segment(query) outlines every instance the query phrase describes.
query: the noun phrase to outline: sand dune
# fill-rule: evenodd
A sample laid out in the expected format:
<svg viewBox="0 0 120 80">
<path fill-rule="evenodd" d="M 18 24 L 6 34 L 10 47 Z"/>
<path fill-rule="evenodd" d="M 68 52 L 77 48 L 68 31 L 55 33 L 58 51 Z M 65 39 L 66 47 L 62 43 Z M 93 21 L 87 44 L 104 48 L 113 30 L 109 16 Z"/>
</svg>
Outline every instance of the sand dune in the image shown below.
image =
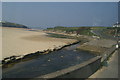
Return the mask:
<svg viewBox="0 0 120 80">
<path fill-rule="evenodd" d="M 2 59 L 6 57 L 8 57 L 14 55 L 25 55 L 33 52 L 46 50 L 47 49 L 52 49 L 58 46 L 60 46 L 76 41 L 76 40 L 71 39 L 67 39 L 53 38 L 45 36 L 48 35 L 45 32 L 41 31 L 37 32 L 33 31 L 30 31 L 26 29 L 12 28 L 7 28 L 3 27 L 2 30 Z"/>
</svg>

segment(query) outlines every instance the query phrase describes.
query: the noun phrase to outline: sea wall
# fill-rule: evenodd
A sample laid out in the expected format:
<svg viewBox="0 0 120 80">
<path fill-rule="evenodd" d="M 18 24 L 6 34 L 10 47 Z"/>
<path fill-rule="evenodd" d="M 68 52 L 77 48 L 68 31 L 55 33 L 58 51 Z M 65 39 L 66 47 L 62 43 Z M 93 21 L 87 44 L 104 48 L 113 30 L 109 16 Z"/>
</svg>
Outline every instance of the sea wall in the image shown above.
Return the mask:
<svg viewBox="0 0 120 80">
<path fill-rule="evenodd" d="M 101 62 L 105 61 L 113 54 L 116 49 L 116 46 L 115 45 L 113 46 L 109 49 L 104 52 L 101 56 L 102 56 Z"/>
<path fill-rule="evenodd" d="M 99 69 L 101 68 L 99 67 L 101 67 L 103 62 L 107 60 L 113 53 L 116 49 L 116 47 L 114 46 L 112 47 L 108 50 L 103 53 L 103 55 L 98 56 L 86 61 L 84 61 L 84 62 L 74 66 L 72 66 L 68 68 L 57 71 L 49 74 L 43 75 L 36 78 L 43 78 L 47 79 L 56 78 L 87 78 L 94 73 Z"/>
<path fill-rule="evenodd" d="M 54 78 L 86 78 L 90 76 L 91 75 L 101 67 L 101 58 L 102 57 L 99 56 L 95 57 L 89 60 L 85 61 L 84 62 L 74 66 L 72 66 L 68 68 L 57 71 L 49 74 L 43 75 L 36 78 L 43 78 L 47 79 Z"/>
</svg>

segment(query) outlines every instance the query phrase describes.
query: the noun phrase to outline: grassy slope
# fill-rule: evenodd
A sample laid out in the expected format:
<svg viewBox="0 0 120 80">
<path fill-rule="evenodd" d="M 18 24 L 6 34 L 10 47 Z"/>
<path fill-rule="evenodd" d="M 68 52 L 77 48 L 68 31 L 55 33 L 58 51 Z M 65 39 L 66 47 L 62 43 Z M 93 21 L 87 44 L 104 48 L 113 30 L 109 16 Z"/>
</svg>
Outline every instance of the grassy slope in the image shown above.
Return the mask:
<svg viewBox="0 0 120 80">
<path fill-rule="evenodd" d="M 91 30 L 94 29 L 98 29 L 103 27 L 68 27 L 56 26 L 58 27 L 50 28 L 45 29 L 48 31 L 60 32 L 69 33 L 67 34 L 71 33 L 75 34 L 73 33 L 77 34 L 91 36 L 96 35 L 92 33 Z"/>
<path fill-rule="evenodd" d="M 47 33 L 49 37 L 62 38 L 74 39 L 76 37 L 65 35 L 52 33 Z"/>
</svg>

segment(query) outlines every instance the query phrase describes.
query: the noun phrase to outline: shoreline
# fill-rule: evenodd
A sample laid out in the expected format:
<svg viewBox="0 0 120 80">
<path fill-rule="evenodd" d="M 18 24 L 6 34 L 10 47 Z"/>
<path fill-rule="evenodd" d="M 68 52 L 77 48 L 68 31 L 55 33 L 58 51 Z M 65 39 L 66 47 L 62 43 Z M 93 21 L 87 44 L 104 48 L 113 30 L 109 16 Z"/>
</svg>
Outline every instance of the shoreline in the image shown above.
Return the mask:
<svg viewBox="0 0 120 80">
<path fill-rule="evenodd" d="M 25 55 L 29 53 L 31 53 L 37 51 L 43 51 L 49 49 L 54 49 L 55 47 L 59 47 L 67 44 L 72 43 L 76 41 L 75 39 L 66 39 L 54 38 L 46 36 L 47 34 L 45 32 L 41 31 L 30 31 L 27 29 L 10 28 L 4 28 L 3 26 L 2 33 L 3 33 L 2 37 L 2 41 L 3 45 L 2 46 L 2 52 L 3 50 L 2 55 L 3 53 L 1 60 L 7 57 L 12 56 L 16 56 Z"/>
<path fill-rule="evenodd" d="M 46 54 L 51 52 L 54 51 L 60 50 L 65 47 L 81 42 L 75 39 L 63 39 L 59 38 L 47 37 L 45 32 L 43 31 L 39 32 L 41 31 L 30 31 L 27 29 L 23 29 L 13 28 L 3 28 L 3 45 L 4 51 L 3 49 L 3 54 L 7 54 L 5 52 L 6 49 L 7 51 L 10 47 L 11 49 L 11 45 L 8 49 L 5 47 L 4 46 L 9 42 L 10 43 L 14 42 L 12 43 L 14 44 L 10 44 L 13 45 L 17 42 L 14 41 L 18 40 L 17 45 L 18 43 L 18 48 L 27 46 L 25 45 L 26 46 L 21 46 L 21 41 L 25 42 L 24 43 L 28 41 L 30 44 L 28 45 L 33 45 L 31 44 L 32 42 L 36 44 L 35 45 L 31 47 L 35 48 L 34 47 L 34 46 L 39 48 L 33 51 L 30 51 L 26 53 L 28 54 L 24 53 L 26 54 L 22 53 L 21 51 L 22 54 L 20 55 L 15 54 L 17 55 L 12 54 L 14 55 L 11 54 L 11 56 L 5 57 L 0 61 L 2 61 L 2 65 L 12 63 L 18 61 L 18 62 L 22 60 L 20 59 L 24 59 L 25 61 L 30 59 L 31 58 L 35 58 L 36 56 Z M 43 43 L 41 44 L 46 44 L 47 47 L 42 46 L 38 46 L 36 45 L 37 43 L 39 44 Z M 40 48 L 42 48 L 42 47 L 47 48 L 42 50 Z M 16 37 L 14 33 L 17 33 L 18 34 Z M 6 33 L 9 32 L 10 29 L 11 31 L 10 30 L 11 34 Z M 13 37 L 11 38 L 10 36 L 12 35 Z M 12 39 L 13 40 L 8 40 L 8 39 Z M 51 43 L 53 45 L 49 45 Z M 13 52 L 8 51 L 11 53 Z M 5 29 L 7 30 L 5 31 L 4 29 Z M 49 46 L 50 46 L 52 47 L 50 48 Z M 15 49 L 13 48 L 12 48 L 13 50 Z M 22 33 L 22 38 L 21 36 Z M 27 39 L 22 39 L 25 38 Z M 24 54 L 25 55 L 21 55 L 23 54 Z M 28 34 L 29 32 L 29 36 Z M 34 36 L 33 34 L 34 32 Z M 15 40 L 14 38 L 15 36 Z M 4 41 L 5 39 L 6 41 Z M 6 43 L 4 42 L 8 42 Z M 48 42 L 49 44 L 47 44 Z M 30 50 L 29 48 L 28 50 Z M 29 37 L 26 37 L 27 36 Z M 34 37 L 31 37 L 32 36 Z"/>
<path fill-rule="evenodd" d="M 66 47 L 80 43 L 82 41 L 77 41 L 70 44 L 67 44 L 60 47 L 57 47 L 52 50 L 53 49 L 49 49 L 42 51 L 37 51 L 33 53 L 28 54 L 23 56 L 12 56 L 7 58 L 3 60 L 2 61 L 2 67 L 5 68 L 6 68 L 13 65 L 17 63 L 26 61 L 31 60 L 40 56 L 40 55 L 44 55 L 52 53 L 50 52 L 58 51 Z"/>
<path fill-rule="evenodd" d="M 101 49 L 99 50 L 101 51 L 105 50 L 104 51 L 108 50 L 108 45 L 107 47 L 105 46 L 101 47 L 101 44 L 99 47 L 98 44 L 94 43 L 93 45 L 93 42 L 98 41 L 97 43 L 99 43 L 100 39 L 95 38 L 93 37 L 92 39 L 92 36 L 85 36 L 81 35 L 83 36 L 78 38 L 80 39 L 78 40 L 64 44 L 65 45 L 60 45 L 53 48 L 50 48 L 42 50 L 37 50 L 33 52 L 28 53 L 24 55 L 18 56 L 13 56 L 15 55 L 7 57 L 2 60 L 2 64 L 7 64 L 18 61 L 22 59 L 26 61 L 26 60 L 30 60 L 31 57 L 32 59 L 39 55 L 42 55 L 47 54 L 51 52 L 61 50 L 62 48 L 76 44 L 80 42 L 81 45 L 77 48 L 77 50 L 81 50 L 86 51 L 93 52 L 98 55 L 99 55 L 102 53 L 97 50 Z M 40 39 L 39 38 L 37 34 L 34 38 L 34 35 L 32 35 L 33 37 L 30 36 L 26 37 L 22 37 L 22 39 L 25 38 L 23 39 L 30 40 L 32 37 L 32 41 L 33 39 L 37 42 L 41 42 L 38 40 L 42 40 Z M 43 31 L 42 31 L 45 37 L 47 34 L 47 32 Z M 53 38 L 55 37 L 48 37 L 52 39 Z M 34 31 L 35 32 L 40 32 L 38 31 Z M 32 31 L 30 31 L 30 32 L 34 32 Z M 61 37 L 60 40 L 62 40 Z M 55 34 L 57 34 L 56 32 Z M 56 39 L 58 39 L 57 37 Z M 66 39 L 65 37 L 64 39 Z M 75 40 L 74 38 L 73 40 Z M 48 39 L 47 41 L 49 41 Z M 91 44 L 92 42 L 92 46 Z"/>
</svg>

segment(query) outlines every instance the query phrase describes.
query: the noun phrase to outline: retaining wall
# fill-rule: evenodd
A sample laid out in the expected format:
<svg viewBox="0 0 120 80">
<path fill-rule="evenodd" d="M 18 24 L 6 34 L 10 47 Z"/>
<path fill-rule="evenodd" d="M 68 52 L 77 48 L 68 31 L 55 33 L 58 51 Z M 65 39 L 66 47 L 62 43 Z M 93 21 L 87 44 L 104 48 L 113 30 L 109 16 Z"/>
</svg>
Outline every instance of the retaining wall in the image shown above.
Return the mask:
<svg viewBox="0 0 120 80">
<path fill-rule="evenodd" d="M 102 56 L 101 62 L 105 61 L 106 60 L 111 56 L 109 55 L 113 55 L 111 54 L 116 50 L 116 46 L 115 45 L 108 50 L 103 53 L 104 54 L 100 56 Z"/>
<path fill-rule="evenodd" d="M 87 78 L 98 70 L 101 66 L 103 61 L 107 60 L 110 56 L 110 55 L 114 54 L 113 53 L 116 49 L 116 47 L 114 46 L 109 49 L 110 50 L 105 51 L 103 55 L 95 57 L 82 63 L 68 68 L 54 72 L 49 74 L 43 75 L 37 78 L 43 78 L 47 79 L 54 78 Z"/>
<path fill-rule="evenodd" d="M 38 78 L 43 78 L 47 79 L 54 78 L 86 78 L 90 76 L 91 75 L 100 68 L 101 64 L 101 58 L 102 57 L 98 56 L 96 57 L 95 57 L 89 60 L 85 61 L 84 62 L 74 66 L 64 69 L 58 71 L 48 74 L 37 77 Z"/>
</svg>

